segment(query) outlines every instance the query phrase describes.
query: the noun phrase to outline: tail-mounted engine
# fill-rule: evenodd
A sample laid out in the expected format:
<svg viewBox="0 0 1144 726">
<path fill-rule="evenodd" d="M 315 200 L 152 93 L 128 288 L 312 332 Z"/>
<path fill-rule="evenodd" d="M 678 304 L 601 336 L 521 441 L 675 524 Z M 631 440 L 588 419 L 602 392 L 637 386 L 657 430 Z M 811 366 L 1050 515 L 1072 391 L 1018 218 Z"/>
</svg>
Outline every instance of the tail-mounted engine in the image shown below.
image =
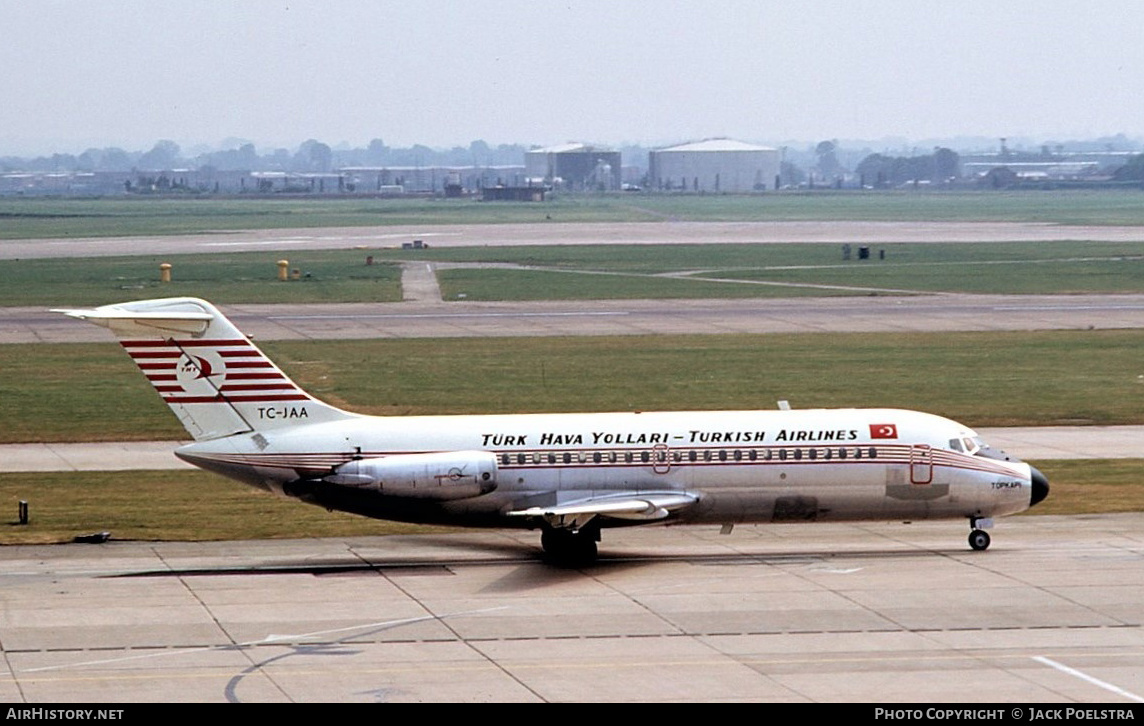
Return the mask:
<svg viewBox="0 0 1144 726">
<path fill-rule="evenodd" d="M 492 453 L 483 451 L 460 451 L 428 454 L 405 454 L 349 461 L 337 467 L 332 474 L 323 477 L 324 482 L 342 486 L 376 491 L 383 495 L 436 500 L 449 500 L 475 497 L 492 491 L 496 488 L 497 472 L 496 458 Z"/>
</svg>

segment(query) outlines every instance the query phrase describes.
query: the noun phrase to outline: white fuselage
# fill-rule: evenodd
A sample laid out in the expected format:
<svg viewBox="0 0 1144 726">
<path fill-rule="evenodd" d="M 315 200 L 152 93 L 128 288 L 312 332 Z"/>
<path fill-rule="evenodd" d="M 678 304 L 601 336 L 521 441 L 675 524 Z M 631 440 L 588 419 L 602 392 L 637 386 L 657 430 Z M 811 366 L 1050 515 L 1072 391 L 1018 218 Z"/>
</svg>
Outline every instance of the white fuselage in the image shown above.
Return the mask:
<svg viewBox="0 0 1144 726">
<path fill-rule="evenodd" d="M 1030 503 L 1030 466 L 966 452 L 961 443 L 976 435 L 956 422 L 928 414 L 892 409 L 554 414 L 382 418 L 361 415 L 348 420 L 309 424 L 300 409 L 293 412 L 298 424 L 191 444 L 179 450 L 180 457 L 205 468 L 314 503 L 383 518 L 504 526 L 527 524 L 506 513 L 618 492 L 690 492 L 698 495 L 697 503 L 665 521 L 715 523 L 1001 516 L 1024 510 Z M 406 455 L 472 451 L 493 453 L 497 465 L 495 488 L 478 496 L 444 500 L 428 500 L 321 482 L 308 487 L 297 482 L 317 482 L 349 461 Z"/>
</svg>

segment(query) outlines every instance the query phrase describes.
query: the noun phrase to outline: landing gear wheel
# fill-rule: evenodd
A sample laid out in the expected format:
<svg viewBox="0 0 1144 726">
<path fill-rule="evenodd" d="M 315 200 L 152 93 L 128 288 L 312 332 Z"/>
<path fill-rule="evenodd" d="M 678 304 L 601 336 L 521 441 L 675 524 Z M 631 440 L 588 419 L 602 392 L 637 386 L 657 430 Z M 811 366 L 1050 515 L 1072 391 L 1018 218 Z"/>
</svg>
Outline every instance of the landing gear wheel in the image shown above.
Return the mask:
<svg viewBox="0 0 1144 726">
<path fill-rule="evenodd" d="M 985 530 L 975 529 L 969 535 L 968 540 L 970 547 L 976 551 L 982 551 L 987 549 L 990 545 L 991 541 L 991 537 Z"/>
<path fill-rule="evenodd" d="M 566 567 L 577 567 L 592 564 L 596 560 L 598 552 L 597 543 L 599 536 L 598 529 L 582 529 L 575 532 L 565 529 L 556 529 L 546 528 L 541 534 L 541 544 L 548 558 L 552 563 Z"/>
</svg>

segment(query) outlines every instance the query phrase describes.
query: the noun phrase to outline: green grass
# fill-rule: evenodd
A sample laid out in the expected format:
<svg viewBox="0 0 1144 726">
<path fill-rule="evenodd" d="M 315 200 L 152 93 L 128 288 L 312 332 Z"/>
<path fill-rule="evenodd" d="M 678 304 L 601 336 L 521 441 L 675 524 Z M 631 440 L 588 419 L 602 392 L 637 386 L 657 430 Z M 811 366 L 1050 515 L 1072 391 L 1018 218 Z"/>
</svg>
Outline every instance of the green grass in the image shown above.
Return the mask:
<svg viewBox="0 0 1144 726">
<path fill-rule="evenodd" d="M 8 473 L 0 473 L 0 545 L 66 542 L 78 535 L 108 531 L 118 540 L 173 541 L 238 540 L 283 537 L 322 537 L 376 535 L 439 531 L 445 529 L 379 521 L 304 505 L 295 500 L 283 498 L 201 471 L 142 471 L 138 472 L 91 472 Z M 18 501 L 28 501 L 29 525 L 18 525 Z"/>
<path fill-rule="evenodd" d="M 0 198 L 0 239 L 54 238 L 187 234 L 258 229 L 554 222 L 771 221 L 994 221 L 1124 225 L 1144 225 L 1144 193 L 1139 190 L 1062 190 L 1009 192 L 786 192 L 755 195 L 665 195 L 621 194 L 582 196 L 559 195 L 543 203 L 483 203 L 470 200 L 415 199 L 213 198 L 110 198 L 104 199 Z"/>
<path fill-rule="evenodd" d="M 148 256 L 74 259 L 62 258 L 0 260 L 0 305 L 58 307 L 98 305 L 134 299 L 182 296 L 202 297 L 217 302 L 308 303 L 352 301 L 369 302 L 401 301 L 400 266 L 380 262 L 367 267 L 365 252 L 338 251 L 332 252 L 295 250 L 290 252 L 240 253 L 205 255 Z M 286 258 L 292 270 L 299 270 L 300 280 L 278 281 L 278 260 Z M 172 282 L 159 283 L 160 262 L 172 263 Z"/>
<path fill-rule="evenodd" d="M 1144 242 L 1115 243 L 1063 241 L 1030 243 L 896 243 L 875 246 L 872 259 L 859 261 L 855 249 L 849 261 L 843 260 L 839 244 L 694 245 L 508 248 L 471 248 L 403 254 L 444 262 L 508 263 L 543 269 L 442 269 L 438 274 L 444 299 L 495 300 L 780 297 L 802 296 L 863 295 L 871 291 L 952 292 L 1010 294 L 1079 293 L 1132 293 L 1144 290 Z M 599 271 L 610 274 L 574 274 Z"/>
<path fill-rule="evenodd" d="M 1144 257 L 1135 256 L 1128 258 L 1110 258 L 1095 260 L 1055 260 L 1047 258 L 1034 262 L 980 262 L 968 260 L 946 263 L 904 262 L 885 265 L 877 263 L 862 266 L 838 266 L 832 269 L 794 270 L 723 271 L 703 275 L 707 277 L 812 286 L 823 285 L 855 289 L 992 294 L 1069 294 L 1092 293 L 1138 293 L 1144 290 Z M 814 287 L 800 288 L 813 293 Z"/>
<path fill-rule="evenodd" d="M 653 277 L 646 275 L 604 275 L 565 271 L 555 271 L 496 269 L 454 269 L 438 271 L 438 276 L 442 297 L 445 301 L 510 301 L 636 299 L 686 299 L 827 296 L 862 294 L 853 291 L 829 290 L 813 287 L 764 286 L 751 284 L 715 282 L 699 279 Z"/>
<path fill-rule="evenodd" d="M 865 295 L 869 289 L 929 292 L 1034 293 L 1123 293 L 1144 291 L 1144 242 L 1060 242 L 1026 243 L 899 243 L 876 246 L 873 260 L 843 260 L 839 244 L 807 244 L 613 245 L 445 248 L 416 251 L 394 250 L 297 250 L 195 255 L 0 260 L 0 306 L 57 306 L 103 305 L 128 299 L 190 295 L 222 303 L 388 302 L 401 300 L 400 263 L 415 261 L 502 266 L 438 270 L 444 300 L 656 299 Z M 303 279 L 279 282 L 277 260 L 286 258 Z M 172 263 L 172 283 L 158 283 L 160 262 Z"/>
<path fill-rule="evenodd" d="M 1088 460 L 1057 460 L 1033 462 L 1050 481 L 1050 496 L 1029 512 L 1036 514 L 1094 514 L 1144 511 L 1144 459 Z"/>
<path fill-rule="evenodd" d="M 302 386 L 324 400 L 359 412 L 386 415 L 641 410 L 773 408 L 779 398 L 801 408 L 881 406 L 928 410 L 974 426 L 1144 423 L 1144 332 L 1131 330 L 1003 333 L 722 335 L 543 338 L 402 339 L 337 341 L 269 341 L 261 346 Z M 114 344 L 0 345 L 0 401 L 4 402 L 0 442 L 171 439 L 186 436 L 127 356 Z"/>
</svg>

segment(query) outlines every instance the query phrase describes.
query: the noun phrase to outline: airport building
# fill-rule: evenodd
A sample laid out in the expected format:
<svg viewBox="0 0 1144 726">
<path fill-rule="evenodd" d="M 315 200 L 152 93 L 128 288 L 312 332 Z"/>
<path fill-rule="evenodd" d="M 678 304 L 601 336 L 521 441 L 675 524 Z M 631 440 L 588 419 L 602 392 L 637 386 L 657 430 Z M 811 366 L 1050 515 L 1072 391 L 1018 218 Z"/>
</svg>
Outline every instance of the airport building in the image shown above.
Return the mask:
<svg viewBox="0 0 1144 726">
<path fill-rule="evenodd" d="M 780 168 L 780 154 L 777 149 L 749 144 L 728 139 L 712 139 L 649 152 L 648 182 L 650 189 L 660 191 L 718 192 L 735 193 L 761 191 L 774 187 Z"/>
<path fill-rule="evenodd" d="M 529 182 L 570 191 L 616 191 L 620 189 L 622 168 L 620 152 L 578 143 L 529 150 L 525 155 L 525 169 Z"/>
<path fill-rule="evenodd" d="M 0 196 L 161 194 L 178 193 L 214 194 L 292 194 L 360 195 L 439 194 L 476 194 L 486 187 L 524 184 L 524 166 L 343 167 L 329 172 L 242 171 L 218 170 L 208 167 L 196 169 L 73 172 L 0 172 Z"/>
</svg>

